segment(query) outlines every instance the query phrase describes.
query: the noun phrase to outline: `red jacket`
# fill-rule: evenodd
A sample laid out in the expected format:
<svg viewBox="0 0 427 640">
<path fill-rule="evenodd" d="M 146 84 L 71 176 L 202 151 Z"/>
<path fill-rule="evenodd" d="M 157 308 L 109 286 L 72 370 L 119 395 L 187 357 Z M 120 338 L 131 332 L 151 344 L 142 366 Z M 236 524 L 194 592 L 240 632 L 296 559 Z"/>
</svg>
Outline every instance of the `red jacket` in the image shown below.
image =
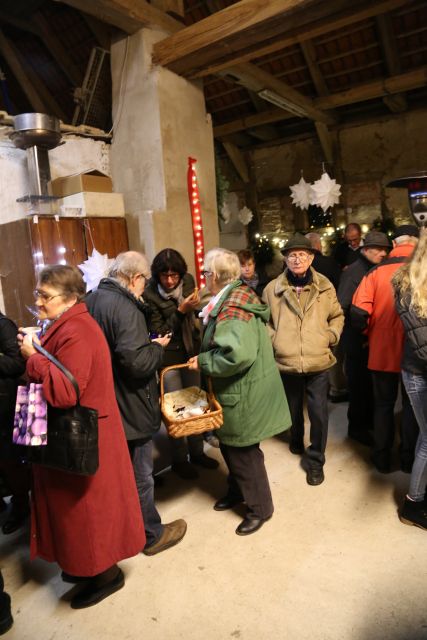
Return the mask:
<svg viewBox="0 0 427 640">
<path fill-rule="evenodd" d="M 109 348 L 100 327 L 89 314 L 83 302 L 70 308 L 51 326 L 42 340 L 42 345 L 70 370 L 78 382 L 81 394 L 81 404 L 98 410 L 99 468 L 94 476 L 85 477 L 33 465 L 34 483 L 32 513 L 31 557 L 39 556 L 48 561 L 56 561 L 65 572 L 79 576 L 92 576 L 103 571 L 120 560 L 136 555 L 144 548 L 145 534 L 133 471 L 123 427 L 115 397 Z M 41 354 L 35 353 L 27 361 L 27 371 L 31 380 L 42 383 L 46 399 L 53 406 L 66 408 L 75 405 L 76 395 L 72 384 L 57 367 Z"/>
<path fill-rule="evenodd" d="M 368 336 L 369 348 L 368 368 L 375 371 L 394 372 L 400 372 L 404 338 L 403 326 L 395 308 L 394 292 L 391 283 L 392 276 L 401 265 L 412 253 L 415 247 L 411 244 L 402 244 L 393 249 L 384 261 L 370 270 L 362 280 L 353 297 L 351 311 L 351 322 L 353 327 L 365 332 Z"/>
</svg>

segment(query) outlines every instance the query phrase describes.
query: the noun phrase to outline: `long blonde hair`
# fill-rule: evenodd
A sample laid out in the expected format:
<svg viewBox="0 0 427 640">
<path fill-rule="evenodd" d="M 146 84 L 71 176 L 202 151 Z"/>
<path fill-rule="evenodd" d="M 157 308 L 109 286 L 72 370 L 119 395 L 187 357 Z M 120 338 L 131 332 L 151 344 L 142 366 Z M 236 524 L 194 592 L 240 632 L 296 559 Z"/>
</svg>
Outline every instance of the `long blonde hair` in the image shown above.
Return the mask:
<svg viewBox="0 0 427 640">
<path fill-rule="evenodd" d="M 420 235 L 419 241 L 410 260 L 397 270 L 393 276 L 392 283 L 399 298 L 402 304 L 407 305 L 408 297 L 410 300 L 410 307 L 420 318 L 427 318 L 427 229 L 422 229 Z"/>
</svg>

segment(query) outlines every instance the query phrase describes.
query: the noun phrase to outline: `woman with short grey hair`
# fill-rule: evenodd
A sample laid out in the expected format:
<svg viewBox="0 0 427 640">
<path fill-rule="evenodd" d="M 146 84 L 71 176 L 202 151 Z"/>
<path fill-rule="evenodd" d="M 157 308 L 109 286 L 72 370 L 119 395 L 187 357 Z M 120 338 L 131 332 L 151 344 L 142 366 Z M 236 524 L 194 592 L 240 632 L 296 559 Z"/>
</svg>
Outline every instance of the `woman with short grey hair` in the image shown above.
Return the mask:
<svg viewBox="0 0 427 640">
<path fill-rule="evenodd" d="M 237 255 L 225 249 L 216 248 L 208 252 L 205 258 L 204 272 L 207 287 L 213 297 L 200 313 L 205 329 L 200 354 L 190 359 L 190 369 L 201 371 L 203 375 L 211 377 L 214 391 L 223 409 L 224 424 L 217 432 L 221 450 L 229 471 L 227 494 L 215 502 L 214 509 L 220 511 L 229 509 L 241 502 L 245 502 L 247 509 L 245 517 L 236 530 L 237 535 L 248 535 L 258 530 L 273 515 L 273 504 L 260 441 L 283 431 L 290 426 L 289 411 L 266 328 L 269 315 L 268 307 L 260 302 L 255 293 L 240 281 L 240 264 Z"/>
</svg>

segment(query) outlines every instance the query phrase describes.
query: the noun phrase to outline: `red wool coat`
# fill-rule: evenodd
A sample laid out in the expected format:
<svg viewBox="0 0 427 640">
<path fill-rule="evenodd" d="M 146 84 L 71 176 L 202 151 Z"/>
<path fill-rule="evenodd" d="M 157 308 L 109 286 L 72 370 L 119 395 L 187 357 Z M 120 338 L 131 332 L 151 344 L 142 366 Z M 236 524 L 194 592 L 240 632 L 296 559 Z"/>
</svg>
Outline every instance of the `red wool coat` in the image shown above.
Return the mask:
<svg viewBox="0 0 427 640">
<path fill-rule="evenodd" d="M 54 323 L 41 340 L 43 346 L 72 372 L 79 385 L 82 405 L 97 409 L 99 413 L 99 468 L 94 476 L 84 477 L 33 465 L 31 558 L 38 556 L 48 561 L 56 561 L 65 572 L 79 576 L 92 576 L 103 571 L 122 559 L 137 555 L 145 546 L 145 534 L 133 471 L 118 407 L 115 399 L 110 354 L 104 335 L 95 320 L 90 316 L 84 303 L 78 303 L 68 310 Z M 42 383 L 46 399 L 53 406 L 66 408 L 76 404 L 76 394 L 71 383 L 54 364 L 37 352 L 28 359 L 27 372 L 31 380 Z"/>
<path fill-rule="evenodd" d="M 404 340 L 404 331 L 402 323 L 395 307 L 394 291 L 392 287 L 391 280 L 395 272 L 413 253 L 414 245 L 408 244 L 402 244 L 395 247 L 384 261 L 370 270 L 361 282 L 353 297 L 351 311 L 352 324 L 355 328 L 364 329 L 368 336 L 369 348 L 368 368 L 375 371 L 394 372 L 400 372 Z"/>
</svg>

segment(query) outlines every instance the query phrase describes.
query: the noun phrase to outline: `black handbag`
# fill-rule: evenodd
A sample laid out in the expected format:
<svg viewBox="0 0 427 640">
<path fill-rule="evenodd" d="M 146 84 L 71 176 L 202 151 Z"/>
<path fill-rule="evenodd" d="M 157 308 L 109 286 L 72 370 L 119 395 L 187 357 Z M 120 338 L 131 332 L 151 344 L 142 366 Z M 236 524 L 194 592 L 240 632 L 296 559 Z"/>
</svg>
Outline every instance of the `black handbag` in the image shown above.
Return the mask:
<svg viewBox="0 0 427 640">
<path fill-rule="evenodd" d="M 72 383 L 76 392 L 77 404 L 73 407 L 65 409 L 53 407 L 48 404 L 47 419 L 47 444 L 43 446 L 36 446 L 28 447 L 28 461 L 44 466 L 74 474 L 89 476 L 95 474 L 99 465 L 98 436 L 98 410 L 86 407 L 80 405 L 80 392 L 76 378 L 59 361 L 40 345 L 33 342 L 35 349 L 57 366 Z"/>
</svg>

